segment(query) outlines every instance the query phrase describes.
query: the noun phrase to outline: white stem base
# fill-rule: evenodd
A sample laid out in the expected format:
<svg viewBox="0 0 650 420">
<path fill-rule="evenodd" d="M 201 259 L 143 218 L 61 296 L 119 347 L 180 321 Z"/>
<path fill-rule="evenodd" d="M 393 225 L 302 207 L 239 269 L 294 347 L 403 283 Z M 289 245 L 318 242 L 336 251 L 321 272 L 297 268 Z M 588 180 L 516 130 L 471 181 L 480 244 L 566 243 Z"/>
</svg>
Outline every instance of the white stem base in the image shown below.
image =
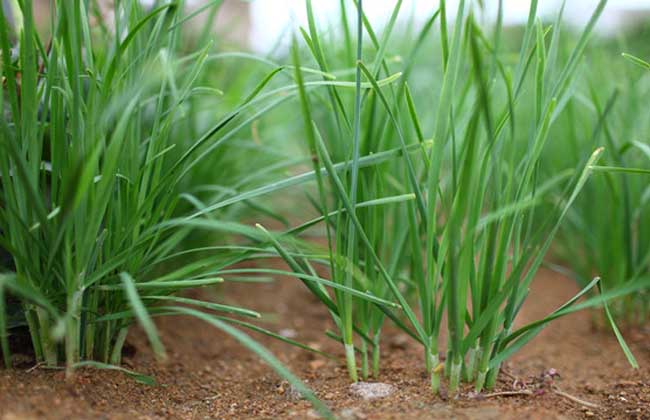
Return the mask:
<svg viewBox="0 0 650 420">
<path fill-rule="evenodd" d="M 356 367 L 355 349 L 353 344 L 344 344 L 345 350 L 347 366 L 350 377 L 353 382 L 358 382 L 358 377 Z"/>
</svg>

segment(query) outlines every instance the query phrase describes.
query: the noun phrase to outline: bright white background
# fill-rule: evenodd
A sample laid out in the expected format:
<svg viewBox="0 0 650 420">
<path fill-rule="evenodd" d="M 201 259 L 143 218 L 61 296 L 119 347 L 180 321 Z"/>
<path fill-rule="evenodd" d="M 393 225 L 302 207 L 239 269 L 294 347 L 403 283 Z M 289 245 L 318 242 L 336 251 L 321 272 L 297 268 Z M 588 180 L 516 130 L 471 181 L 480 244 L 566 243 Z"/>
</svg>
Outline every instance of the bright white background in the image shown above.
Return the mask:
<svg viewBox="0 0 650 420">
<path fill-rule="evenodd" d="M 268 50 L 289 26 L 301 25 L 306 26 L 307 22 L 304 0 L 255 0 L 251 2 L 252 26 L 251 42 L 254 49 L 260 52 Z M 613 31 L 620 23 L 626 12 L 641 9 L 650 9 L 650 0 L 610 0 L 601 19 L 599 31 Z M 599 0 L 566 0 L 565 15 L 568 21 L 577 25 L 585 24 Z M 364 10 L 374 25 L 380 25 L 387 20 L 395 4 L 395 0 L 364 0 Z M 413 10 L 416 16 L 425 19 L 431 16 L 438 6 L 438 0 L 403 0 L 400 16 L 408 18 Z M 530 0 L 504 0 L 505 21 L 510 24 L 526 21 Z M 339 0 L 312 0 L 316 15 L 321 24 L 326 24 L 337 17 Z M 551 16 L 559 10 L 563 0 L 539 0 L 539 11 L 541 16 Z M 448 13 L 451 18 L 454 14 L 459 0 L 448 0 Z M 496 0 L 486 0 L 495 15 L 498 3 Z M 349 8 L 349 13 L 354 14 L 353 8 Z"/>
</svg>

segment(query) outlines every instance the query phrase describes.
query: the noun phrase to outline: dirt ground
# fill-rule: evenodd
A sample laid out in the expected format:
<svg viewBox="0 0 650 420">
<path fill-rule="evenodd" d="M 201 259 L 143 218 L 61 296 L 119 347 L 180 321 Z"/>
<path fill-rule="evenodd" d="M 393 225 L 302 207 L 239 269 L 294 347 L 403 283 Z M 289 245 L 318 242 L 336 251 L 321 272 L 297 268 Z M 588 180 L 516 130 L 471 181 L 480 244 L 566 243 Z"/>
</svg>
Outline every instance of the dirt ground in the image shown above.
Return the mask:
<svg viewBox="0 0 650 420">
<path fill-rule="evenodd" d="M 314 355 L 264 336 L 254 335 L 306 382 L 341 419 L 562 419 L 585 418 L 650 419 L 650 328 L 626 331 L 625 335 L 642 368 L 638 370 L 631 369 L 610 331 L 593 331 L 590 313 L 579 313 L 553 323 L 506 365 L 494 394 L 476 397 L 468 386 L 458 398 L 443 398 L 431 394 L 423 367 L 421 348 L 398 332 L 387 329 L 384 339 L 381 375 L 375 380 L 394 385 L 396 391 L 386 398 L 364 401 L 350 394 L 346 371 L 340 363 Z M 159 320 L 159 327 L 170 357 L 165 364 L 156 364 L 141 332 L 134 328 L 128 340 L 133 350 L 124 359 L 125 367 L 154 376 L 158 386 L 143 385 L 116 372 L 82 369 L 71 383 L 65 383 L 63 372 L 34 368 L 30 356 L 20 356 L 15 370 L 0 371 L 0 420 L 41 418 L 62 419 L 90 418 L 133 419 L 179 418 L 185 419 L 226 418 L 317 418 L 309 403 L 295 396 L 290 387 L 252 354 L 229 337 L 198 320 L 177 317 Z M 269 315 L 265 327 L 276 331 L 295 332 L 298 340 L 342 356 L 341 347 L 321 333 L 332 326 L 325 309 L 313 299 L 304 286 L 294 279 L 284 278 L 269 284 L 226 286 L 222 300 L 248 307 Z M 522 323 L 546 315 L 577 291 L 571 282 L 549 271 L 540 271 L 518 321 Z M 521 383 L 533 392 L 521 393 Z M 559 374 L 550 382 L 551 368 Z"/>
</svg>

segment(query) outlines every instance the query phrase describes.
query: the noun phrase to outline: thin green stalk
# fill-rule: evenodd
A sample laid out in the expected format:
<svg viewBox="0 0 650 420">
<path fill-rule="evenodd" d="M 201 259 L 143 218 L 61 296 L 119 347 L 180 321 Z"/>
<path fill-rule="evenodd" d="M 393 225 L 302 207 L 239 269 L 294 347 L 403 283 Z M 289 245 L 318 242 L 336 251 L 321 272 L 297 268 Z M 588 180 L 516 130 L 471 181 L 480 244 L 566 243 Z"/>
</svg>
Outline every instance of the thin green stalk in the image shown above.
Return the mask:
<svg viewBox="0 0 650 420">
<path fill-rule="evenodd" d="M 352 166 L 350 170 L 350 176 L 349 199 L 352 207 L 351 211 L 356 212 L 359 170 L 361 118 L 361 68 L 357 65 L 355 80 L 356 80 L 353 131 L 354 135 L 352 148 Z M 353 346 L 352 315 L 352 299 L 350 295 L 345 295 L 343 306 L 346 308 L 344 312 L 344 336 L 347 364 L 350 377 L 353 382 L 357 381 L 355 354 Z M 352 274 L 355 250 L 357 245 L 356 236 L 356 228 L 353 222 L 349 220 L 346 240 L 347 244 L 346 253 L 347 259 L 345 280 L 344 284 L 350 288 L 352 285 Z M 363 13 L 362 0 L 359 0 L 357 10 L 357 61 L 360 62 L 362 58 L 362 42 L 363 34 L 362 30 L 363 26 L 362 19 Z M 366 368 L 363 372 L 367 378 L 367 351 L 363 351 L 363 355 L 366 362 Z"/>
</svg>

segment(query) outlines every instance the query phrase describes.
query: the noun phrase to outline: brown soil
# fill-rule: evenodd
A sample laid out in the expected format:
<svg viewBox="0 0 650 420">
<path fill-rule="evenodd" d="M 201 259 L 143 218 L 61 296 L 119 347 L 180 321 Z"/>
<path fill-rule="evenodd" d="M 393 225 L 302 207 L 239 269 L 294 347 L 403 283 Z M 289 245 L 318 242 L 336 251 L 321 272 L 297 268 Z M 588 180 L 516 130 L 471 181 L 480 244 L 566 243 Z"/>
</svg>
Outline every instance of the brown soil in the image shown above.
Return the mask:
<svg viewBox="0 0 650 420">
<path fill-rule="evenodd" d="M 420 347 L 390 329 L 385 333 L 381 376 L 376 380 L 394 385 L 398 390 L 387 398 L 368 401 L 359 400 L 350 394 L 346 372 L 342 365 L 262 336 L 255 336 L 306 382 L 341 418 L 376 419 L 403 418 L 409 419 L 476 418 L 484 419 L 627 418 L 650 419 L 650 330 L 627 331 L 626 337 L 641 366 L 637 372 L 631 369 L 611 332 L 593 331 L 590 313 L 579 313 L 553 323 L 507 364 L 494 392 L 507 392 L 519 389 L 517 383 L 528 383 L 533 395 L 497 395 L 473 397 L 468 387 L 458 398 L 442 398 L 431 394 L 423 367 Z M 289 387 L 251 353 L 224 334 L 194 319 L 178 317 L 158 321 L 170 358 L 166 364 L 156 364 L 140 330 L 134 329 L 128 341 L 136 351 L 125 359 L 124 366 L 156 377 L 158 386 L 144 386 L 116 372 L 81 370 L 72 382 L 66 383 L 62 371 L 28 368 L 32 362 L 27 356 L 14 371 L 0 371 L 0 419 L 37 418 L 69 419 L 76 418 L 175 418 L 192 419 L 215 418 L 305 418 L 316 417 L 308 402 L 295 397 Z M 271 314 L 265 327 L 275 330 L 290 328 L 297 332 L 297 339 L 341 356 L 340 345 L 322 336 L 322 331 L 332 326 L 327 314 L 302 285 L 287 277 L 271 284 L 247 285 L 229 285 L 224 300 Z M 543 270 L 536 279 L 519 321 L 524 322 L 542 317 L 568 299 L 576 290 L 571 281 Z M 558 395 L 543 377 L 552 367 L 560 374 L 552 383 L 568 395 Z M 574 399 L 599 406 L 589 408 Z"/>
</svg>

